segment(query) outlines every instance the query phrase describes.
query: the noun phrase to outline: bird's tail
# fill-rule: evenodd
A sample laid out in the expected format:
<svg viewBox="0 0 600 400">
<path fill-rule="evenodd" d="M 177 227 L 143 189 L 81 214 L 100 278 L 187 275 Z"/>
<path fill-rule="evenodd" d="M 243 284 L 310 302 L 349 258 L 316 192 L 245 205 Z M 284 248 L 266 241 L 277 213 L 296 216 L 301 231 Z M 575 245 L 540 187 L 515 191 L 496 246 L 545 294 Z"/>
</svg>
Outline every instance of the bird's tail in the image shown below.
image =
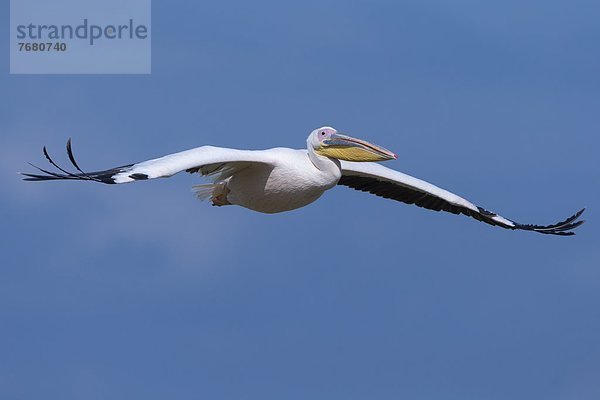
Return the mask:
<svg viewBox="0 0 600 400">
<path fill-rule="evenodd" d="M 231 204 L 226 196 L 229 194 L 229 190 L 227 187 L 227 182 L 218 182 L 216 183 L 195 185 L 191 188 L 195 193 L 197 198 L 202 201 L 206 200 L 210 198 L 214 206 L 222 206 Z"/>
<path fill-rule="evenodd" d="M 212 197 L 213 193 L 214 193 L 216 184 L 210 183 L 212 184 L 205 184 L 193 185 L 192 190 L 200 201 L 204 201 Z"/>
</svg>

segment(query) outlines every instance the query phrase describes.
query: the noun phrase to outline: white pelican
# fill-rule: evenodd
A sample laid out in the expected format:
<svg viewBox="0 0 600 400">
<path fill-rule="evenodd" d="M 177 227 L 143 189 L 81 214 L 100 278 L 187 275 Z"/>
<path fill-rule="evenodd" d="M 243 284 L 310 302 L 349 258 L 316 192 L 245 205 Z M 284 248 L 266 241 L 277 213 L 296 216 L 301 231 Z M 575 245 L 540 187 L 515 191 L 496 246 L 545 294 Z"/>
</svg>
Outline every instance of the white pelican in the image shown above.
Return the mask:
<svg viewBox="0 0 600 400">
<path fill-rule="evenodd" d="M 62 173 L 57 173 L 45 170 L 30 164 L 46 175 L 23 173 L 28 181 L 61 180 L 84 180 L 110 184 L 118 184 L 171 176 L 182 171 L 196 173 L 213 178 L 211 183 L 193 186 L 200 199 L 210 198 L 214 206 L 237 205 L 263 213 L 276 213 L 296 209 L 314 202 L 327 190 L 337 185 L 342 185 L 391 199 L 437 211 L 441 210 L 457 214 L 463 214 L 492 225 L 514 230 L 524 230 L 556 235 L 574 235 L 573 229 L 585 222 L 579 219 L 584 209 L 562 222 L 546 226 L 521 224 L 479 207 L 465 199 L 422 180 L 388 168 L 376 162 L 397 159 L 395 154 L 379 146 L 342 134 L 330 127 L 322 127 L 312 131 L 308 137 L 306 150 L 296 150 L 285 148 L 276 148 L 264 150 L 242 150 L 204 146 L 137 163 L 96 172 L 83 172 L 73 157 L 70 138 L 67 144 L 67 152 L 71 162 L 78 172 L 71 173 L 57 165 L 50 157 L 44 146 L 43 152 L 48 161 Z"/>
</svg>

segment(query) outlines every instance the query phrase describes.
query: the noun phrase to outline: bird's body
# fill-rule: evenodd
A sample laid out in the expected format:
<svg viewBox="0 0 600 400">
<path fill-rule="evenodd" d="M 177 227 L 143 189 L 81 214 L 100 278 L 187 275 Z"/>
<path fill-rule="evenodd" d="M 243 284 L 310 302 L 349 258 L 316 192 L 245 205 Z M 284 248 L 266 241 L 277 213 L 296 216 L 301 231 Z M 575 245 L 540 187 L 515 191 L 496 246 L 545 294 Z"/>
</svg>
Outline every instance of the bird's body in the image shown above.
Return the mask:
<svg viewBox="0 0 600 400">
<path fill-rule="evenodd" d="M 70 140 L 67 144 L 67 152 L 78 173 L 71 173 L 58 166 L 50 157 L 44 147 L 44 153 L 49 162 L 63 173 L 56 173 L 36 167 L 46 175 L 24 174 L 27 180 L 87 180 L 110 184 L 118 184 L 170 176 L 183 171 L 200 174 L 212 178 L 212 182 L 195 186 L 195 191 L 200 199 L 210 198 L 214 206 L 237 205 L 263 213 L 278 213 L 304 207 L 321 197 L 323 193 L 337 185 L 341 185 L 432 210 L 466 215 L 488 224 L 514 230 L 524 230 L 563 236 L 575 234 L 572 230 L 584 222 L 579 219 L 583 209 L 564 221 L 546 226 L 521 224 L 479 207 L 463 198 L 429 183 L 386 167 L 376 162 L 397 159 L 396 155 L 388 150 L 364 141 L 340 134 L 333 128 L 323 127 L 313 131 L 307 138 L 307 150 L 296 150 L 285 148 L 276 148 L 265 150 L 241 150 L 204 146 L 137 163 L 102 171 L 87 173 L 81 170 L 73 157 Z"/>
<path fill-rule="evenodd" d="M 212 190 L 211 197 L 214 205 L 238 205 L 256 211 L 266 213 L 275 213 L 288 211 L 303 207 L 317 200 L 324 192 L 337 184 L 341 176 L 341 170 L 339 163 L 331 162 L 331 168 L 320 170 L 312 163 L 306 150 L 295 150 L 284 148 L 275 148 L 258 152 L 270 163 L 256 163 L 249 165 L 243 165 L 237 168 L 229 168 L 223 165 L 222 170 L 217 170 L 217 179 L 213 184 L 196 186 L 202 198 L 203 189 Z"/>
</svg>

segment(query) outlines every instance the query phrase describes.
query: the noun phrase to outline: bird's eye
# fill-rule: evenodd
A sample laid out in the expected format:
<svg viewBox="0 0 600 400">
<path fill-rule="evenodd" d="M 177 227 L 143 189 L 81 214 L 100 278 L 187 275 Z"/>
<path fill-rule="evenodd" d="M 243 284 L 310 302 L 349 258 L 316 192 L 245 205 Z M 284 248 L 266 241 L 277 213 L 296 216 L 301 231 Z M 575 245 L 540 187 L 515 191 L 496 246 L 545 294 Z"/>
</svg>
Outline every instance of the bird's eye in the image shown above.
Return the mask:
<svg viewBox="0 0 600 400">
<path fill-rule="evenodd" d="M 327 133 L 324 131 L 322 131 L 321 134 L 323 136 Z"/>
</svg>

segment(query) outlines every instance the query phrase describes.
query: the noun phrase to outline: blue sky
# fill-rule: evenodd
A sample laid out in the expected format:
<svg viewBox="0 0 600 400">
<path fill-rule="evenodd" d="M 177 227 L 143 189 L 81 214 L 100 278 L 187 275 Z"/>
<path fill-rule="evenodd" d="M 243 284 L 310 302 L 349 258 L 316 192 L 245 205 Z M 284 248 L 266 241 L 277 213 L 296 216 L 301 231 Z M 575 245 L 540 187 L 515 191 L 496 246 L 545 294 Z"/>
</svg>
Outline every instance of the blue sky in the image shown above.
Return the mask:
<svg viewBox="0 0 600 400">
<path fill-rule="evenodd" d="M 591 1 L 445 1 L 171 2 L 154 2 L 152 12 L 152 75 L 144 76 L 8 75 L 8 40 L 0 41 L 4 72 L 0 76 L 0 203 L 2 212 L 0 286 L 0 397 L 4 399 L 130 399 L 197 398 L 220 399 L 596 399 L 600 397 L 600 255 L 599 204 L 600 5 Z M 430 181 L 516 221 L 544 224 L 560 220 L 585 205 L 587 223 L 571 238 L 507 231 L 461 217 L 431 212 L 339 187 L 304 209 L 277 215 L 263 215 L 235 207 L 215 208 L 196 200 L 189 189 L 199 178 L 186 176 L 116 187 L 73 182 L 23 183 L 15 172 L 29 170 L 26 161 L 43 164 L 42 144 L 64 162 L 64 142 L 71 136 L 81 167 L 92 170 L 130 163 L 205 144 L 242 148 L 303 147 L 309 131 L 325 123 L 398 152 L 399 159 L 385 165 Z M 8 33 L 8 4 L 0 22 Z"/>
</svg>

